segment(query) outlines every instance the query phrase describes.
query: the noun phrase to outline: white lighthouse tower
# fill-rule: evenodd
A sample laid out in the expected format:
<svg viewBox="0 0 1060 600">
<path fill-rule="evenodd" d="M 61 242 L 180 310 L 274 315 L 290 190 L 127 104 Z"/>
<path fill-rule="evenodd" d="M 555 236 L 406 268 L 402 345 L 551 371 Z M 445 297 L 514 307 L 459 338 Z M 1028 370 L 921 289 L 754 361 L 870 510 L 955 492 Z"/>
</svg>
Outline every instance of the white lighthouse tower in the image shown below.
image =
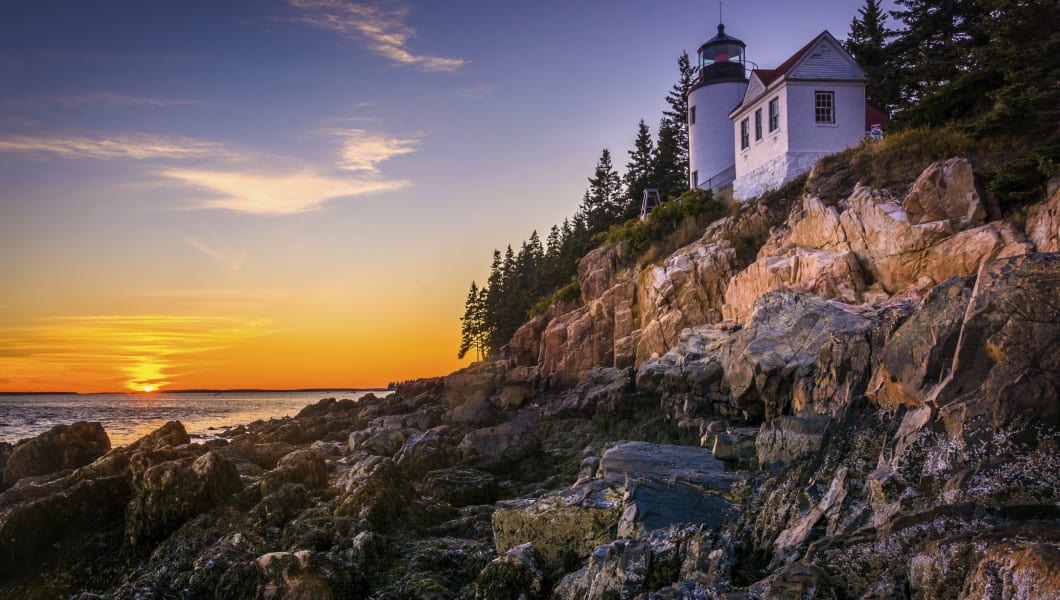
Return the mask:
<svg viewBox="0 0 1060 600">
<path fill-rule="evenodd" d="M 741 102 L 748 84 L 745 66 L 745 43 L 725 33 L 724 25 L 719 23 L 717 35 L 698 48 L 698 78 L 688 93 L 689 151 L 690 187 L 717 190 L 730 186 L 735 176 L 735 155 L 733 125 L 728 113 Z"/>
</svg>

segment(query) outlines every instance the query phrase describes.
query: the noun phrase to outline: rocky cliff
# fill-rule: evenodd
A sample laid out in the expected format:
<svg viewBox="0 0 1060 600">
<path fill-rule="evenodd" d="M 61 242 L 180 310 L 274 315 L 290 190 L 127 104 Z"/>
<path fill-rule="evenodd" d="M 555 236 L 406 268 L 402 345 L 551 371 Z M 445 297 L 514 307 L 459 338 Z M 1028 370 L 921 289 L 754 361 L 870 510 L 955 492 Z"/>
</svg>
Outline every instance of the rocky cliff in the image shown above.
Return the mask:
<svg viewBox="0 0 1060 600">
<path fill-rule="evenodd" d="M 555 307 L 518 331 L 502 357 L 440 378 L 407 383 L 385 398 L 321 401 L 292 418 L 249 424 L 206 444 L 191 444 L 180 423 L 171 423 L 134 444 L 109 450 L 96 425 L 82 424 L 26 441 L 2 454 L 6 491 L 0 494 L 0 596 L 23 598 L 730 598 L 1060 598 L 1060 253 L 1060 193 L 1029 211 L 1024 228 L 998 219 L 963 161 L 956 159 L 930 167 L 903 198 L 859 186 L 834 207 L 811 196 L 751 208 L 711 225 L 699 240 L 653 265 L 625 267 L 622 247 L 593 251 L 579 266 L 583 303 L 576 307 Z"/>
</svg>

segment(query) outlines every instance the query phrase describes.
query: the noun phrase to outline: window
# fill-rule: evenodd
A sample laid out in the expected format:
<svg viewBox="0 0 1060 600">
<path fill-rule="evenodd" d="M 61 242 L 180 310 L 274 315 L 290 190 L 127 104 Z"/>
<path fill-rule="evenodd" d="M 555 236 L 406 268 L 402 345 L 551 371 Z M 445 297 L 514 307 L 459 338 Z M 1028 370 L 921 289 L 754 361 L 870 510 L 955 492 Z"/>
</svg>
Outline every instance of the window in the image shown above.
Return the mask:
<svg viewBox="0 0 1060 600">
<path fill-rule="evenodd" d="M 779 119 L 780 115 L 779 106 L 779 97 L 769 101 L 769 131 L 772 132 L 779 129 Z"/>
<path fill-rule="evenodd" d="M 759 142 L 762 138 L 762 109 L 760 108 L 755 111 L 754 119 L 755 131 L 755 140 Z"/>
<path fill-rule="evenodd" d="M 690 186 L 694 189 L 698 189 L 699 185 L 698 171 L 693 171 L 692 174 L 692 186 Z"/>
<path fill-rule="evenodd" d="M 689 116 L 688 120 L 690 125 L 695 124 L 696 120 L 696 106 L 692 105 L 689 109 Z"/>
<path fill-rule="evenodd" d="M 749 119 L 744 118 L 740 123 L 741 135 L 741 149 L 746 149 L 750 146 L 749 135 Z"/>
<path fill-rule="evenodd" d="M 828 91 L 815 91 L 815 119 L 816 123 L 832 124 L 835 123 L 834 104 L 834 92 Z"/>
</svg>

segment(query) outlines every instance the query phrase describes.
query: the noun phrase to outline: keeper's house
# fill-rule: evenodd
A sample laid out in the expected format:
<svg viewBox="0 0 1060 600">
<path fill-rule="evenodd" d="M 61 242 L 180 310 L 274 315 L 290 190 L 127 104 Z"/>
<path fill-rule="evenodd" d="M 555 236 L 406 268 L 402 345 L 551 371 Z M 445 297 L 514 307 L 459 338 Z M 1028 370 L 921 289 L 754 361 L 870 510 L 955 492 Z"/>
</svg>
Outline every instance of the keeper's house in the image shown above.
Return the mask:
<svg viewBox="0 0 1060 600">
<path fill-rule="evenodd" d="M 734 199 L 743 201 L 779 187 L 810 169 L 820 157 L 857 145 L 870 127 L 869 122 L 879 123 L 882 116 L 866 105 L 865 90 L 867 79 L 865 72 L 828 31 L 824 31 L 775 69 L 753 69 L 741 101 L 729 114 L 734 130 L 735 162 Z"/>
</svg>

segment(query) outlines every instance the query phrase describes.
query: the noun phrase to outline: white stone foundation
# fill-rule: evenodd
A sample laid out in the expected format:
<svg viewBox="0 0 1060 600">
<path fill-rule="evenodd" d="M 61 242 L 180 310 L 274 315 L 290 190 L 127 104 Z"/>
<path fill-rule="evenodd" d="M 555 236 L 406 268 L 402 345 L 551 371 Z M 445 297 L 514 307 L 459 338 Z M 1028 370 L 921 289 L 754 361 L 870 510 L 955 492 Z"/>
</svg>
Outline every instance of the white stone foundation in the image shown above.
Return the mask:
<svg viewBox="0 0 1060 600">
<path fill-rule="evenodd" d="M 760 196 L 766 192 L 777 189 L 802 174 L 809 171 L 819 158 L 831 154 L 826 152 L 789 152 L 765 163 L 749 172 L 739 176 L 734 180 L 733 187 L 734 199 L 741 202 Z"/>
</svg>

